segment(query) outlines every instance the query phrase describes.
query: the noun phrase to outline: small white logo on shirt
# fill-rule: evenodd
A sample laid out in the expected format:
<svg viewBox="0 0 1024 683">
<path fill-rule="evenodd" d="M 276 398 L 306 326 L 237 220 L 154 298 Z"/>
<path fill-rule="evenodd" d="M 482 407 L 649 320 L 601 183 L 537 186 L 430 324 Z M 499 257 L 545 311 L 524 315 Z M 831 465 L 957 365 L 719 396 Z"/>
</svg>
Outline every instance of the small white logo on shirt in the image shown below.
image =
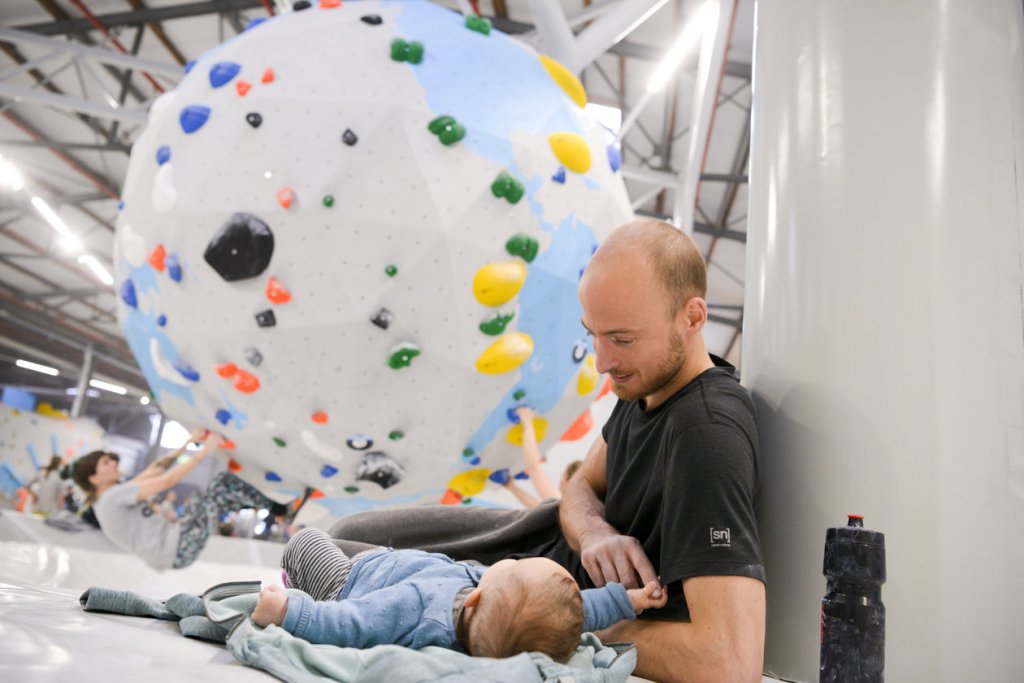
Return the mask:
<svg viewBox="0 0 1024 683">
<path fill-rule="evenodd" d="M 717 529 L 711 526 L 710 531 L 710 535 L 711 547 L 730 547 L 731 535 L 729 528 Z"/>
</svg>

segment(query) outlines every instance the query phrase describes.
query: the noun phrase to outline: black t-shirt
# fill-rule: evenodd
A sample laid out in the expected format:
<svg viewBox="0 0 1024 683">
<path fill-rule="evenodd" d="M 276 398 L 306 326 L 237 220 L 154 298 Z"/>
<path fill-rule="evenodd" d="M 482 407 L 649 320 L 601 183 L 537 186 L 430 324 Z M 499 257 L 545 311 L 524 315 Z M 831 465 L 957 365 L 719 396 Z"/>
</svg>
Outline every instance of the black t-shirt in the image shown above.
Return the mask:
<svg viewBox="0 0 1024 683">
<path fill-rule="evenodd" d="M 641 618 L 666 619 L 689 619 L 689 612 L 681 587 L 681 580 L 694 576 L 725 575 L 749 576 L 764 581 L 765 576 L 754 511 L 758 482 L 758 441 L 752 401 L 733 375 L 734 367 L 712 355 L 716 367 L 708 369 L 659 406 L 643 412 L 638 401 L 619 401 L 602 432 L 607 445 L 607 491 L 604 502 L 606 520 L 622 533 L 638 539 L 669 592 L 668 604 L 662 609 L 645 611 Z M 583 587 L 593 587 L 592 580 L 562 537 L 546 554 L 570 569 Z"/>
</svg>

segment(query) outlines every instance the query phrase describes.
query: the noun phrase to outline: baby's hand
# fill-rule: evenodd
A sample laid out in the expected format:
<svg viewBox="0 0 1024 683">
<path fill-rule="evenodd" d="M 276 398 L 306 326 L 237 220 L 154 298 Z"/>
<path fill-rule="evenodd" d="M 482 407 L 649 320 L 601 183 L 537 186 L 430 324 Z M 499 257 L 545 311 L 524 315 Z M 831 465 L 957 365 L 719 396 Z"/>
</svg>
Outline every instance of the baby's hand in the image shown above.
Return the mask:
<svg viewBox="0 0 1024 683">
<path fill-rule="evenodd" d="M 627 590 L 627 594 L 634 609 L 636 615 L 640 615 L 644 609 L 653 608 L 661 608 L 667 603 L 667 590 L 656 581 L 652 580 L 641 588 Z"/>
<path fill-rule="evenodd" d="M 281 626 L 287 613 L 288 596 L 281 588 L 275 585 L 271 585 L 262 589 L 255 609 L 252 615 L 252 619 L 258 626 L 265 627 L 270 624 Z"/>
</svg>

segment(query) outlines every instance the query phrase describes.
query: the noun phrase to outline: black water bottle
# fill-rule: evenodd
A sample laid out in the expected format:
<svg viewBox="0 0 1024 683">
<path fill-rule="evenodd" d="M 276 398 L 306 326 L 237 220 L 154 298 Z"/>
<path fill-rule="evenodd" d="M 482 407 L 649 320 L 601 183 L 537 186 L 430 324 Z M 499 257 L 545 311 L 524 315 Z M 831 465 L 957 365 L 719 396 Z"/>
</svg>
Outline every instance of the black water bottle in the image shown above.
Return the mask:
<svg viewBox="0 0 1024 683">
<path fill-rule="evenodd" d="M 882 683 L 884 679 L 884 641 L 885 609 L 881 599 L 881 585 L 885 580 L 885 557 L 884 534 L 864 528 L 862 515 L 849 515 L 847 526 L 827 529 L 823 567 L 827 582 L 827 590 L 822 602 L 820 668 L 819 683 Z"/>
</svg>

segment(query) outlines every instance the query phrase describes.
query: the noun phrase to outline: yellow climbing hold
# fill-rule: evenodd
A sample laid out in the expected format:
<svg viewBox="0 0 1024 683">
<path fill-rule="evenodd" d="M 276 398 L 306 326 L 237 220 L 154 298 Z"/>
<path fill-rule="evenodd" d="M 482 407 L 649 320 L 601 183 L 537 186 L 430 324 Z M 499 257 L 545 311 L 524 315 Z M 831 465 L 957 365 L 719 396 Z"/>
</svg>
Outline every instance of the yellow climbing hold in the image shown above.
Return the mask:
<svg viewBox="0 0 1024 683">
<path fill-rule="evenodd" d="M 555 82 L 579 107 L 583 108 L 587 103 L 587 94 L 582 84 L 576 76 L 563 65 L 557 61 L 541 54 L 539 57 L 544 67 Z"/>
<path fill-rule="evenodd" d="M 503 336 L 488 347 L 477 359 L 475 365 L 477 371 L 484 374 L 499 374 L 511 371 L 522 365 L 532 354 L 534 347 L 534 342 L 528 334 L 518 332 Z"/>
<path fill-rule="evenodd" d="M 587 172 L 591 165 L 590 149 L 585 140 L 579 134 L 568 132 L 558 132 L 550 134 L 548 140 L 550 147 L 560 162 L 570 171 L 581 174 Z"/>
<path fill-rule="evenodd" d="M 590 354 L 585 358 L 583 363 L 580 368 L 577 383 L 577 390 L 579 395 L 586 395 L 593 391 L 597 386 L 599 375 L 596 370 L 594 354 Z"/>
<path fill-rule="evenodd" d="M 519 259 L 488 264 L 479 269 L 473 279 L 473 291 L 476 298 L 480 303 L 489 306 L 499 306 L 509 301 L 518 293 L 526 278 L 527 272 L 527 265 Z"/>
<path fill-rule="evenodd" d="M 515 424 L 509 431 L 506 438 L 508 442 L 516 446 L 521 446 L 523 441 L 523 428 L 522 424 Z M 547 419 L 540 417 L 535 417 L 533 423 L 537 442 L 540 443 L 544 438 L 548 424 Z"/>
<path fill-rule="evenodd" d="M 484 489 L 489 476 L 492 470 L 485 468 L 478 468 L 471 470 L 465 471 L 453 477 L 448 484 L 448 488 L 455 491 L 464 498 L 470 497 L 479 493 Z"/>
</svg>

